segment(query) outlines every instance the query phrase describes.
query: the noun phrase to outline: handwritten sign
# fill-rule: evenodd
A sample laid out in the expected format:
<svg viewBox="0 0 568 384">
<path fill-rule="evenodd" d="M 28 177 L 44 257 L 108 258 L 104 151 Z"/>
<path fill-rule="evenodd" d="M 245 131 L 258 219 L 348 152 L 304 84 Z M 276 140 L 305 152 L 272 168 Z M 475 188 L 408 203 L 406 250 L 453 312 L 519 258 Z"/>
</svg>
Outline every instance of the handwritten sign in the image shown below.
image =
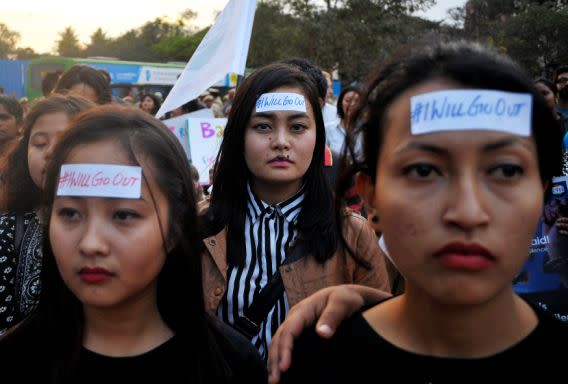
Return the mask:
<svg viewBox="0 0 568 384">
<path fill-rule="evenodd" d="M 306 112 L 306 108 L 305 99 L 303 95 L 295 93 L 265 93 L 258 98 L 256 104 L 256 112 L 279 111 L 286 110 Z"/>
<path fill-rule="evenodd" d="M 124 198 L 140 198 L 141 194 L 141 167 L 109 164 L 64 164 L 61 168 L 57 192 L 57 196 L 78 196 L 101 197 Z"/>
<path fill-rule="evenodd" d="M 192 163 L 198 170 L 200 177 L 199 182 L 202 184 L 209 184 L 209 171 L 213 166 L 222 141 L 225 127 L 227 122 L 227 118 L 192 118 L 188 118 L 189 145 Z"/>
<path fill-rule="evenodd" d="M 523 93 L 515 93 L 492 90 L 447 90 L 428 93 L 411 97 L 411 133 L 415 135 L 442 131 L 465 130 L 492 130 L 505 132 L 523 136 L 530 136 L 531 130 L 532 106 L 532 95 Z"/>
<path fill-rule="evenodd" d="M 190 154 L 188 135 L 188 124 L 187 115 L 180 116 L 165 120 L 163 122 L 168 128 L 176 137 L 180 141 L 188 159 L 191 159 Z"/>
</svg>

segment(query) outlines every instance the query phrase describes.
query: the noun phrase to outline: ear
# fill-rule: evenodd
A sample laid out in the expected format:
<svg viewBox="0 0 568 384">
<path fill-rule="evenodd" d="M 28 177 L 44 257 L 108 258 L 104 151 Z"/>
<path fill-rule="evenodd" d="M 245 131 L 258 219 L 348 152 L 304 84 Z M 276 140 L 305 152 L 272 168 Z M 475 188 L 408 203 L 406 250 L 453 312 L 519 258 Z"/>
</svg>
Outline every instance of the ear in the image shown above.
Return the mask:
<svg viewBox="0 0 568 384">
<path fill-rule="evenodd" d="M 375 186 L 370 177 L 366 174 L 362 172 L 358 172 L 356 176 L 356 188 L 357 192 L 363 201 L 365 211 L 367 214 L 369 223 L 375 232 L 382 232 L 381 227 L 379 215 L 374 205 L 375 191 Z"/>
</svg>

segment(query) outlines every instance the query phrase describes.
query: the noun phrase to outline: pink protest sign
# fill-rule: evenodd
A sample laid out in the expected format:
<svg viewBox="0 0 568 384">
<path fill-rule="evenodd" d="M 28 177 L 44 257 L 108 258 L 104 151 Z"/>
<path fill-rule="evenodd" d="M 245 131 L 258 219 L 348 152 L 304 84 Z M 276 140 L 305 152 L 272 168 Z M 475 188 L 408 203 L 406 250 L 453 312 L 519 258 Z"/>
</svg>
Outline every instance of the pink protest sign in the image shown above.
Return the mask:
<svg viewBox="0 0 568 384">
<path fill-rule="evenodd" d="M 109 164 L 64 164 L 61 168 L 57 192 L 57 196 L 78 196 L 101 197 L 124 198 L 140 198 L 141 194 L 141 167 Z"/>
</svg>

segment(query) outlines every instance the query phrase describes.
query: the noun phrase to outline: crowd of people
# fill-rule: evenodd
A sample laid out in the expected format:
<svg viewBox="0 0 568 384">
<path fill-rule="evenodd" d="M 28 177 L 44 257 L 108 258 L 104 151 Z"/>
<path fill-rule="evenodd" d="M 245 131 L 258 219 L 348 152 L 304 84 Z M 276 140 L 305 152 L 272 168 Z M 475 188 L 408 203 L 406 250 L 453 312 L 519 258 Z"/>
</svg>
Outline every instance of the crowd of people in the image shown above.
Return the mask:
<svg viewBox="0 0 568 384">
<path fill-rule="evenodd" d="M 88 383 L 160 380 L 203 383 L 366 382 L 370 378 L 419 383 L 489 382 L 500 372 L 513 382 L 553 381 L 564 359 L 559 351 L 568 341 L 566 323 L 547 308 L 545 299 L 519 294 L 513 283 L 527 259 L 545 201 L 556 193 L 554 179 L 566 170 L 564 144 L 568 103 L 568 67 L 558 67 L 553 83 L 543 78 L 533 79 L 509 57 L 472 42 L 454 42 L 423 48 L 384 65 L 363 84 L 345 87 L 334 104 L 329 75 L 305 59 L 280 60 L 257 69 L 223 97 L 214 88 L 167 115 L 172 118 L 207 107 L 215 117 L 228 116 L 210 187 L 205 192 L 178 139 L 154 116 L 162 103 L 158 94 L 142 94 L 137 105 L 113 97 L 108 73 L 85 66 L 75 66 L 45 86 L 45 95 L 25 112 L 17 99 L 0 94 L 0 359 L 5 365 L 4 376 L 28 382 Z"/>
</svg>

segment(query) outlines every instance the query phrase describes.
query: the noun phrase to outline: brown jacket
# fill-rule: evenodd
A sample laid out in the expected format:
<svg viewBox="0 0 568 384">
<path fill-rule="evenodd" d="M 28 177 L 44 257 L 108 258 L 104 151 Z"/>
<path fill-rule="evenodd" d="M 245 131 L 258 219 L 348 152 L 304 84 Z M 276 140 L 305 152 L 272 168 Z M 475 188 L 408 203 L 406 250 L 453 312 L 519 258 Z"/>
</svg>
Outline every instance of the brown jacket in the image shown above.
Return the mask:
<svg viewBox="0 0 568 384">
<path fill-rule="evenodd" d="M 318 263 L 313 257 L 308 256 L 289 264 L 285 264 L 279 267 L 290 307 L 320 289 L 328 286 L 351 283 L 364 285 L 390 292 L 390 285 L 384 257 L 380 252 L 375 234 L 364 218 L 355 212 L 346 212 L 344 216 L 344 234 L 346 241 L 352 248 L 356 256 L 370 264 L 371 269 L 366 268 L 358 262 L 340 246 L 333 256 L 323 264 Z M 226 236 L 226 228 L 218 234 L 208 237 L 203 240 L 208 250 L 202 259 L 203 271 L 203 282 L 206 308 L 210 313 L 215 313 L 227 287 Z"/>
</svg>

